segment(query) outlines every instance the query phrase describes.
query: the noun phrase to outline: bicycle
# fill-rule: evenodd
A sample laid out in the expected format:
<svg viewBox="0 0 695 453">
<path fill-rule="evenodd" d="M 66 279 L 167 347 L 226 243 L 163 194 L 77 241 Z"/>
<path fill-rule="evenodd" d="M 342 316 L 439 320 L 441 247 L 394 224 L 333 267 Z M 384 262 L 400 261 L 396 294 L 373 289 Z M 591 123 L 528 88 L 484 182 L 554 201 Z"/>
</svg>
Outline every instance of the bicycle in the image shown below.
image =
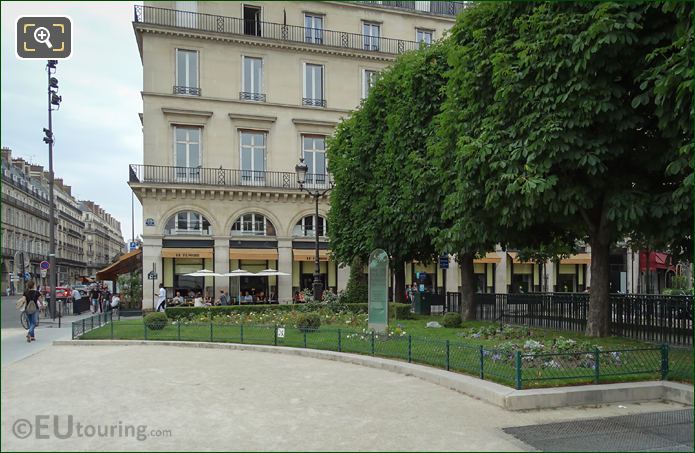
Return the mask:
<svg viewBox="0 0 695 453">
<path fill-rule="evenodd" d="M 29 325 L 28 316 L 25 311 L 22 311 L 20 316 L 20 320 L 22 325 L 25 330 L 29 330 Z M 40 320 L 40 316 L 38 316 L 36 322 L 36 327 L 40 326 L 39 325 Z"/>
</svg>

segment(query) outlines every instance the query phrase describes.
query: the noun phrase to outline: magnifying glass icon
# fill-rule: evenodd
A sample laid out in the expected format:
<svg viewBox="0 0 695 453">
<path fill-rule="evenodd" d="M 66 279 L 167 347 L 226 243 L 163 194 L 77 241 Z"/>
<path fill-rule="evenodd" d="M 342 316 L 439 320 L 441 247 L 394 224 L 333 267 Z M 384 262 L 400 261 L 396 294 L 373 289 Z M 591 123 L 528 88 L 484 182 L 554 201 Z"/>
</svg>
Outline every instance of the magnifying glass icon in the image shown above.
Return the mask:
<svg viewBox="0 0 695 453">
<path fill-rule="evenodd" d="M 50 34 L 49 30 L 45 27 L 39 27 L 35 29 L 33 35 L 35 40 L 40 43 L 45 43 L 50 50 L 53 47 L 50 41 Z"/>
</svg>

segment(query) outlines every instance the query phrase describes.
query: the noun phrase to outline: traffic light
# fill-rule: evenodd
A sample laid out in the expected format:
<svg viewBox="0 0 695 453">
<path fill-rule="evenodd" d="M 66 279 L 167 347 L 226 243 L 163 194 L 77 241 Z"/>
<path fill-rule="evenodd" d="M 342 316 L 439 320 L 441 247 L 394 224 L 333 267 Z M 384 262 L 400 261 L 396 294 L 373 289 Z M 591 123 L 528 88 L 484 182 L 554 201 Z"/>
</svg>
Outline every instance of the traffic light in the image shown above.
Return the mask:
<svg viewBox="0 0 695 453">
<path fill-rule="evenodd" d="M 56 93 L 51 93 L 51 104 L 57 106 L 59 106 L 61 101 L 62 101 L 62 97 L 57 95 Z"/>
<path fill-rule="evenodd" d="M 52 88 L 58 90 L 58 79 L 54 77 L 51 77 L 49 83 L 50 88 Z"/>
<path fill-rule="evenodd" d="M 43 128 L 44 134 L 45 132 L 45 138 L 44 136 L 43 141 L 47 144 L 52 144 L 54 140 L 53 137 L 53 133 L 49 129 Z"/>
</svg>

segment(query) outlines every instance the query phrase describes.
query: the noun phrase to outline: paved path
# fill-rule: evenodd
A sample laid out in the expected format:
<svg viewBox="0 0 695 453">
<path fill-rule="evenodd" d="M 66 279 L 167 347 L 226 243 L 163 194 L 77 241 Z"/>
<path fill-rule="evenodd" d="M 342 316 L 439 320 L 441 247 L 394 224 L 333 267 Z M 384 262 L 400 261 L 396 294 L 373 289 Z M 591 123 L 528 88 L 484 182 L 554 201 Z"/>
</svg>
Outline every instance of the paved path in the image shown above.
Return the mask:
<svg viewBox="0 0 695 453">
<path fill-rule="evenodd" d="M 260 352 L 135 345 L 131 346 L 55 346 L 2 368 L 2 450 L 271 450 L 435 450 L 518 451 L 531 448 L 502 430 L 506 427 L 677 409 L 679 405 L 662 403 L 524 412 L 511 412 L 413 377 L 339 362 Z M 36 439 L 36 415 L 58 416 L 59 433 L 67 433 L 69 414 L 73 417 L 73 433 L 66 439 L 57 439 L 52 430 L 55 419 L 45 419 L 47 439 Z M 99 437 L 98 430 L 115 429 L 113 437 Z M 26 419 L 33 429 L 29 432 L 21 419 Z M 13 434 L 13 427 L 20 436 L 30 434 L 22 440 Z M 142 429 L 142 441 L 133 434 Z M 77 434 L 77 423 L 81 423 L 82 436 Z"/>
</svg>

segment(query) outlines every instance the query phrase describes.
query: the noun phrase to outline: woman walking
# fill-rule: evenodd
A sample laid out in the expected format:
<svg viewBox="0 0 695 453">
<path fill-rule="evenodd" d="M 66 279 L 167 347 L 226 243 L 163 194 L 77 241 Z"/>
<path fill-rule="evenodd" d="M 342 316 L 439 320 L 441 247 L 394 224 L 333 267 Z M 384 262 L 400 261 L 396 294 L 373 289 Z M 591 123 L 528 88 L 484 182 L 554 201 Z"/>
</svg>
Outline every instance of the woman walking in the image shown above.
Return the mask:
<svg viewBox="0 0 695 453">
<path fill-rule="evenodd" d="M 26 289 L 24 296 L 26 301 L 25 303 L 24 310 L 27 316 L 29 326 L 27 336 L 27 342 L 35 341 L 35 333 L 34 331 L 38 320 L 40 303 L 39 299 L 41 296 L 40 292 L 35 290 L 35 282 L 31 280 L 27 282 Z"/>
</svg>

